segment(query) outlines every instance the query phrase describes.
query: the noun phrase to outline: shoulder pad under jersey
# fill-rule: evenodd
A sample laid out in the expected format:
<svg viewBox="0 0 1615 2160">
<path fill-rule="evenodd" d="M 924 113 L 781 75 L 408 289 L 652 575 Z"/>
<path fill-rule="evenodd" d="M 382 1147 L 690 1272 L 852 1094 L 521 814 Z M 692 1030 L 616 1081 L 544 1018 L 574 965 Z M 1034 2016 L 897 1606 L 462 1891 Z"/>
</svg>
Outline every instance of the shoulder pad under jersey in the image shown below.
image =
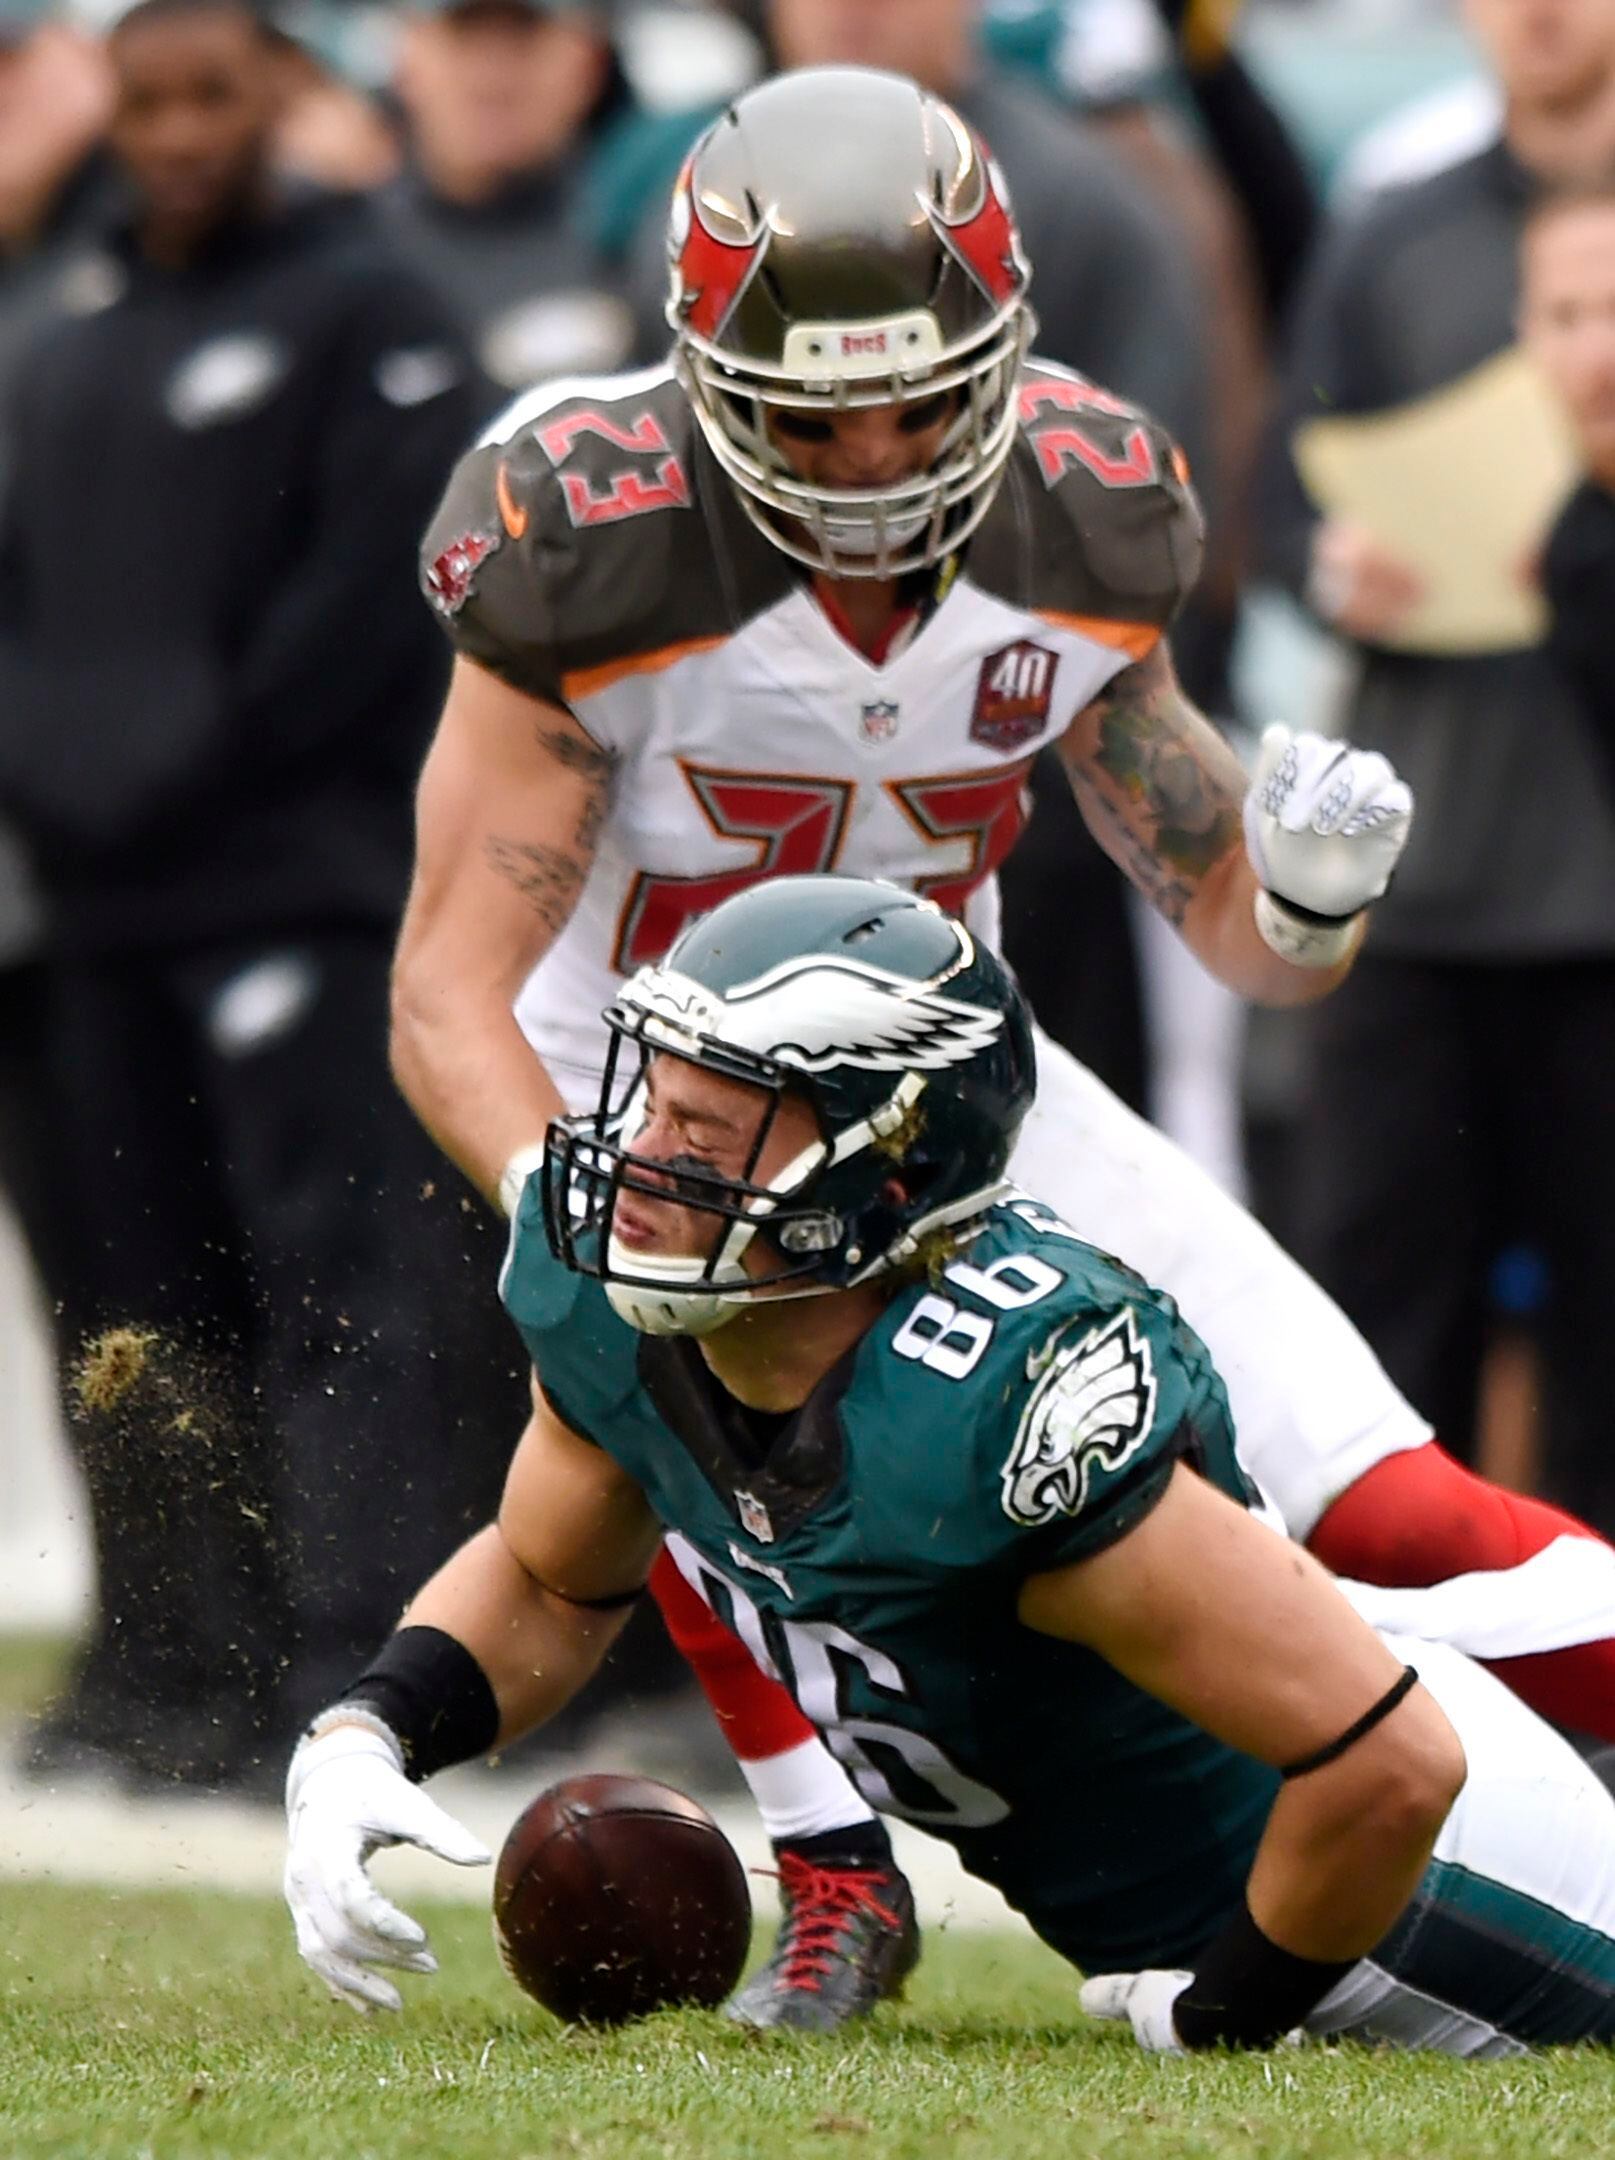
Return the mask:
<svg viewBox="0 0 1615 2160">
<path fill-rule="evenodd" d="M 725 602 L 696 530 L 693 418 L 687 400 L 665 367 L 626 374 L 548 384 L 516 400 L 458 464 L 420 552 L 422 587 L 457 649 L 522 691 L 563 704 L 610 679 L 625 661 L 726 634 Z"/>
<path fill-rule="evenodd" d="M 1030 360 L 1023 368 L 1018 394 L 1020 426 L 1002 488 L 970 548 L 968 575 L 988 591 L 1074 628 L 1101 622 L 1132 635 L 1110 635 L 1104 642 L 1122 645 L 1136 661 L 1153 647 L 1200 574 L 1204 520 L 1181 450 L 1169 433 L 1138 407 L 1055 363 Z"/>
</svg>

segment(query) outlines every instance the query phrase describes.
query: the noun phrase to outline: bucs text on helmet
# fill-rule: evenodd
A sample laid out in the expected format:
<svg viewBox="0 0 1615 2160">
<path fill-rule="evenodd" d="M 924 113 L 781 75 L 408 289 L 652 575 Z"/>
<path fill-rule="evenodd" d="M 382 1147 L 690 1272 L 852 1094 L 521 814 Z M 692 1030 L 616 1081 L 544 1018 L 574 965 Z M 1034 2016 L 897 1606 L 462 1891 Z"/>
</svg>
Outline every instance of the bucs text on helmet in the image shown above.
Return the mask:
<svg viewBox="0 0 1615 2160">
<path fill-rule="evenodd" d="M 731 897 L 685 931 L 661 963 L 639 970 L 605 1014 L 612 1040 L 597 1110 L 551 1123 L 541 1185 L 546 1229 L 554 1253 L 570 1269 L 601 1279 L 616 1310 L 642 1332 L 704 1334 L 760 1296 L 819 1294 L 874 1279 L 912 1257 L 928 1234 L 976 1221 L 1004 1194 L 1007 1157 L 1036 1088 L 1029 1012 L 1002 964 L 932 902 L 881 881 L 815 875 L 768 880 Z M 768 1100 L 740 1177 L 634 1153 L 647 1120 L 646 1071 L 660 1053 L 758 1088 Z M 618 1196 L 626 1190 L 666 1202 L 672 1187 L 678 1206 L 712 1222 L 706 1252 L 671 1257 L 628 1251 L 612 1230 Z M 764 1183 L 755 1176 L 780 1099 L 788 1091 L 807 1100 L 818 1136 Z"/>
<path fill-rule="evenodd" d="M 935 564 L 959 546 L 987 512 L 1013 445 L 1016 426 L 1016 375 L 1035 323 L 1025 297 L 1030 277 L 1001 175 L 985 146 L 954 110 L 904 77 L 861 68 L 809 68 L 780 75 L 739 98 L 696 144 L 675 187 L 669 232 L 670 288 L 666 314 L 675 336 L 675 363 L 706 440 L 755 524 L 793 559 L 834 576 L 887 578 Z M 785 407 L 807 415 L 934 400 L 943 392 L 953 400 L 944 440 L 928 470 L 892 484 L 855 489 L 812 485 L 797 476 L 769 432 L 769 413 Z"/>
</svg>

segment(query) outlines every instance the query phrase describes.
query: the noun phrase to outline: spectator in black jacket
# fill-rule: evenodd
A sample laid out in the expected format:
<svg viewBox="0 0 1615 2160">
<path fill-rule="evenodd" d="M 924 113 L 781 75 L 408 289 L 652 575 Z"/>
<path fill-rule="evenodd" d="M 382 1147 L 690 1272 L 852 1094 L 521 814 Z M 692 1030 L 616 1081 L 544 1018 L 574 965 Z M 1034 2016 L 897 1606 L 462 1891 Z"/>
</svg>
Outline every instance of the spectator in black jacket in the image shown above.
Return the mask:
<svg viewBox="0 0 1615 2160">
<path fill-rule="evenodd" d="M 1528 342 L 1562 398 L 1581 450 L 1586 475 L 1563 508 L 1543 550 L 1542 579 L 1551 610 L 1549 651 L 1575 689 L 1615 807 L 1615 465 L 1615 183 L 1611 180 L 1548 193 L 1527 222 L 1523 251 L 1522 320 Z"/>
<path fill-rule="evenodd" d="M 12 474 L 0 518 L 0 805 L 22 831 L 47 907 L 47 1027 L 60 1145 L 49 1167 L 68 1262 L 57 1291 L 84 1338 L 126 1330 L 89 1359 L 78 1439 L 94 1512 L 100 1615 L 72 1692 L 37 1731 L 33 1767 L 212 1782 L 275 1761 L 301 1714 L 391 1618 L 407 1583 L 488 1509 L 500 1465 L 453 1430 L 492 1348 L 482 1300 L 463 1291 L 468 1224 L 439 1160 L 390 1086 L 384 1057 L 387 956 L 409 866 L 411 781 L 442 690 L 439 642 L 413 591 L 414 542 L 485 393 L 438 303 L 384 252 L 361 205 L 280 192 L 268 162 L 280 63 L 245 0 L 141 0 L 110 35 L 117 99 L 109 143 L 128 184 L 128 211 L 68 277 L 74 309 L 27 348 L 14 377 Z M 253 1731 L 232 1709 L 248 1683 Z"/>
<path fill-rule="evenodd" d="M 8 387 L 22 351 L 58 303 L 58 290 L 77 239 L 104 200 L 107 175 L 97 148 L 111 107 L 108 68 L 100 42 L 62 22 L 40 19 L 26 0 L 0 0 L 0 499 L 11 451 L 3 421 Z M 11 1206 L 40 1276 L 55 1276 L 49 1259 L 58 1242 L 56 1211 L 40 1165 L 54 1114 L 41 1049 L 41 913 L 21 849 L 8 826 L 0 820 L 0 1192 Z"/>
<path fill-rule="evenodd" d="M 597 9 L 559 0 L 431 0 L 403 18 L 396 91 L 407 125 L 405 170 L 378 195 L 378 209 L 403 255 L 442 296 L 471 336 L 483 371 L 507 394 L 548 376 L 607 372 L 626 363 L 635 333 L 632 314 L 594 238 L 589 205 L 589 160 L 596 132 L 630 103 L 627 85 Z"/>
</svg>

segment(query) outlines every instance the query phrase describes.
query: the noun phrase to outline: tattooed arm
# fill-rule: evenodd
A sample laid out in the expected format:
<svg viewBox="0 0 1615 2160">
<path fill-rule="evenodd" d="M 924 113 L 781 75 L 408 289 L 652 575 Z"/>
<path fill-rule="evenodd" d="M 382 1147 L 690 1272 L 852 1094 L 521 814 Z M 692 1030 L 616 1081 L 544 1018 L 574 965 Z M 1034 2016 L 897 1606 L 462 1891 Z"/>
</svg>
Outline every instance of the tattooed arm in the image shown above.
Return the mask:
<svg viewBox="0 0 1615 2160">
<path fill-rule="evenodd" d="M 1243 842 L 1241 809 L 1247 781 L 1235 753 L 1182 693 L 1163 643 L 1144 660 L 1120 672 L 1076 718 L 1058 748 L 1084 819 L 1100 843 L 1151 903 L 1172 923 L 1208 970 L 1241 995 L 1274 1006 L 1308 1003 L 1331 990 L 1350 968 L 1351 955 L 1332 968 L 1300 968 L 1281 958 L 1261 939 L 1252 913 L 1258 885 Z"/>
<path fill-rule="evenodd" d="M 609 795 L 611 760 L 563 708 L 525 694 L 461 656 L 418 790 L 416 867 L 394 966 L 391 1052 L 395 1077 L 420 1119 L 448 1155 L 492 1198 L 511 1156 L 537 1141 L 565 1103 L 512 1017 L 513 1000 L 523 981 L 570 918 L 591 866 Z"/>
</svg>

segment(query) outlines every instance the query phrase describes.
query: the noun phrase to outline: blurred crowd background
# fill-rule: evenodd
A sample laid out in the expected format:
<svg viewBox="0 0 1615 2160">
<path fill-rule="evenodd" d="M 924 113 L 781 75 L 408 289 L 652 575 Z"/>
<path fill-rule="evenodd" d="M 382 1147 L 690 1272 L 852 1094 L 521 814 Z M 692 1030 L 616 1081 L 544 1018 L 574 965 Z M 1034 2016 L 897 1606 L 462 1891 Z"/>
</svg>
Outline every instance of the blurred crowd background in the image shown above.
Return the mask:
<svg viewBox="0 0 1615 2160">
<path fill-rule="evenodd" d="M 386 967 L 409 868 L 410 786 L 442 693 L 448 655 L 414 589 L 413 549 L 454 456 L 511 394 L 544 379 L 656 362 L 664 352 L 662 217 L 682 154 L 727 96 L 773 67 L 848 60 L 909 71 L 962 107 L 1005 167 L 1033 264 L 1041 350 L 1153 408 L 1184 440 L 1212 520 L 1207 569 L 1174 648 L 1189 688 L 1244 751 L 1270 722 L 1343 731 L 1390 754 L 1418 793 L 1415 838 L 1353 981 L 1314 1015 L 1250 1015 L 1202 976 L 1089 840 L 1057 774 L 1036 773 L 1033 824 L 1005 879 L 1008 947 L 1046 1024 L 1251 1203 L 1339 1298 L 1456 1453 L 1615 1527 L 1602 1343 L 1615 1259 L 1615 0 L 797 0 L 294 0 L 255 15 L 233 0 L 0 0 L 0 1183 L 38 1288 L 96 1586 L 74 1670 L 24 1743 L 28 1775 L 273 1794 L 296 1723 L 347 1680 L 415 1582 L 490 1509 L 522 1410 L 523 1378 L 493 1296 L 500 1232 L 411 1122 L 385 1071 Z M 18 1387 L 21 1317 L 0 1329 L 0 1573 L 40 1587 L 0 1598 L 8 1622 L 60 1621 L 37 1557 L 62 1532 Z M 1296 444 L 1314 419 L 1407 413 L 1454 429 L 1372 516 L 1324 499 Z M 576 1716 L 686 1714 L 680 1679 L 646 1618 Z M 1477 630 L 1441 619 L 1447 577 L 1469 593 L 1506 587 Z M 1428 553 L 1447 475 L 1465 503 L 1456 544 Z M 1540 191 L 1581 191 L 1539 218 Z"/>
</svg>

